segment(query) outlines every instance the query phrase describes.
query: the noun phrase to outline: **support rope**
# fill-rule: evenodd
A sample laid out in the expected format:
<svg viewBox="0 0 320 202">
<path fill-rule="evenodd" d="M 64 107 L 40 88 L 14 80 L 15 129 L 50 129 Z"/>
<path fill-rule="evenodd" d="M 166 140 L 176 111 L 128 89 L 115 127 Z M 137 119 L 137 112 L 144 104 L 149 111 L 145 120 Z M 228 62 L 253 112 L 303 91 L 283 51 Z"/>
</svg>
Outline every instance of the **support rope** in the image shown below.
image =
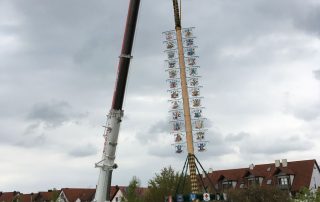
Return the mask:
<svg viewBox="0 0 320 202">
<path fill-rule="evenodd" d="M 184 174 L 185 176 L 184 172 L 186 171 L 187 174 L 188 164 L 188 158 L 186 158 L 183 168 L 181 174 L 179 178 L 178 184 L 176 189 L 176 193 L 177 195 L 180 187 L 181 181 L 181 180 L 183 176 Z M 185 180 L 182 182 L 185 183 Z M 187 165 L 187 169 L 186 167 Z"/>
</svg>

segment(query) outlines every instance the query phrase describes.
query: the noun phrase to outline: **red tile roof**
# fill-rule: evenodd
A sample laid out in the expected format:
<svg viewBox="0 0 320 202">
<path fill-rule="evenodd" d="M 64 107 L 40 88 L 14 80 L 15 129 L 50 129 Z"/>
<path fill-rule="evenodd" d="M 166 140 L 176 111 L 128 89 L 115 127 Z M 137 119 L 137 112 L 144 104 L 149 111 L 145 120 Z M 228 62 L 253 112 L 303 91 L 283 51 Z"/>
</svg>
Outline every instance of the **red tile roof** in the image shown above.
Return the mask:
<svg viewBox="0 0 320 202">
<path fill-rule="evenodd" d="M 88 202 L 93 200 L 95 192 L 95 189 L 91 189 L 73 188 L 63 188 L 61 191 L 64 193 L 69 202 L 74 202 L 79 198 L 82 202 L 87 201 L 89 201 Z"/>
<path fill-rule="evenodd" d="M 73 188 L 63 188 L 61 191 L 64 193 L 69 202 L 73 202 L 77 200 L 79 198 L 82 202 L 85 201 L 92 201 L 94 198 L 95 193 L 96 189 L 91 189 Z M 112 186 L 110 192 L 111 201 L 113 199 L 119 190 L 125 195 L 127 190 L 127 187 L 125 186 Z M 146 188 L 137 188 L 137 194 L 142 195 L 146 192 Z"/>
<path fill-rule="evenodd" d="M 30 194 L 21 194 L 20 197 L 20 202 L 32 202 L 35 198 L 37 194 L 32 194 L 34 193 Z"/>
<path fill-rule="evenodd" d="M 50 190 L 46 192 L 40 192 L 37 194 L 36 195 L 34 198 L 35 200 L 40 201 L 51 201 L 58 197 L 60 192 L 60 190 Z"/>
<path fill-rule="evenodd" d="M 274 163 L 266 164 L 254 165 L 253 169 L 245 168 L 222 170 L 213 171 L 212 173 L 209 173 L 210 180 L 212 181 L 215 186 L 218 182 L 222 179 L 233 181 L 237 181 L 237 188 L 239 188 L 240 182 L 244 182 L 248 176 L 263 177 L 262 186 L 267 185 L 267 180 L 270 179 L 275 180 L 277 175 L 281 173 L 288 175 L 294 175 L 293 185 L 292 183 L 291 191 L 299 191 L 303 187 L 309 187 L 314 166 L 315 164 L 319 168 L 318 164 L 317 164 L 316 160 L 304 160 L 302 161 L 298 161 L 288 162 L 286 167 L 281 166 L 277 168 Z M 272 182 L 273 185 L 276 185 L 276 182 Z"/>
<path fill-rule="evenodd" d="M 15 191 L 16 192 L 2 192 L 2 194 L 0 196 L 0 202 L 12 202 L 16 196 L 17 197 L 18 197 L 20 193 Z"/>
<path fill-rule="evenodd" d="M 41 192 L 28 194 L 24 194 L 17 192 L 3 192 L 5 193 L 0 192 L 0 202 L 11 202 L 13 201 L 15 197 L 19 197 L 20 201 L 21 202 L 42 201 L 52 201 L 56 196 L 53 194 L 56 193 L 59 195 L 62 191 L 69 202 L 75 202 L 78 198 L 83 202 L 87 201 L 90 202 L 94 199 L 94 197 L 96 189 L 73 188 L 62 188 L 64 189 L 54 191 L 54 190 L 46 192 Z M 112 186 L 110 192 L 111 200 L 113 199 L 119 190 L 125 195 L 127 190 L 127 186 Z M 136 189 L 138 195 L 142 195 L 146 192 L 147 188 L 137 188 L 137 191 Z"/>
</svg>

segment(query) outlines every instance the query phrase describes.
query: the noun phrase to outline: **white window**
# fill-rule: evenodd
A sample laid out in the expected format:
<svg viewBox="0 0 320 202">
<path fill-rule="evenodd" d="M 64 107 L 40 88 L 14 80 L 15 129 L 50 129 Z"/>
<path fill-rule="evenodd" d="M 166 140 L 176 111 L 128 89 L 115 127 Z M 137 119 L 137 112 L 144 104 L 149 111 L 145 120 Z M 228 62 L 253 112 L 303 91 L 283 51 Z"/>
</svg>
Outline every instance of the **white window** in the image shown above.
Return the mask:
<svg viewBox="0 0 320 202">
<path fill-rule="evenodd" d="M 257 177 L 252 177 L 248 178 L 248 184 L 251 185 L 258 185 L 259 183 L 259 178 Z"/>
<path fill-rule="evenodd" d="M 226 180 L 225 179 L 222 183 L 223 189 L 228 189 L 232 187 L 232 181 Z"/>
<path fill-rule="evenodd" d="M 267 182 L 268 185 L 271 185 L 272 181 L 271 179 L 268 179 Z"/>
<path fill-rule="evenodd" d="M 288 178 L 287 177 L 283 177 L 279 179 L 279 184 L 282 185 L 288 185 Z"/>
</svg>

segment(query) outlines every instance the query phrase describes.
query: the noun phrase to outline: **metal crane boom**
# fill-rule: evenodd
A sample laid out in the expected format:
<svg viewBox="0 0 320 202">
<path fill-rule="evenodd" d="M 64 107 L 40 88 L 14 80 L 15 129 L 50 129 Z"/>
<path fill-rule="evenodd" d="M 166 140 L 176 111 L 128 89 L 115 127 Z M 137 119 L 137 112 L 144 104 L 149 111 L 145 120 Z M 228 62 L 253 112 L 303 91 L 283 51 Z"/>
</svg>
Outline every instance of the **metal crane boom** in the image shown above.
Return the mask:
<svg viewBox="0 0 320 202">
<path fill-rule="evenodd" d="M 122 108 L 124 97 L 127 78 L 130 62 L 133 43 L 138 14 L 140 4 L 140 0 L 130 0 L 126 24 L 122 46 L 121 54 L 119 58 L 118 70 L 113 97 L 112 105 L 111 109 L 109 113 L 106 127 L 104 135 L 105 140 L 102 159 L 100 162 L 96 163 L 96 167 L 100 168 L 100 172 L 94 200 L 96 202 L 101 202 L 110 201 L 110 193 L 112 174 L 113 169 L 117 168 L 117 166 L 114 162 L 116 149 L 118 138 L 121 120 L 123 116 L 123 112 Z"/>
</svg>

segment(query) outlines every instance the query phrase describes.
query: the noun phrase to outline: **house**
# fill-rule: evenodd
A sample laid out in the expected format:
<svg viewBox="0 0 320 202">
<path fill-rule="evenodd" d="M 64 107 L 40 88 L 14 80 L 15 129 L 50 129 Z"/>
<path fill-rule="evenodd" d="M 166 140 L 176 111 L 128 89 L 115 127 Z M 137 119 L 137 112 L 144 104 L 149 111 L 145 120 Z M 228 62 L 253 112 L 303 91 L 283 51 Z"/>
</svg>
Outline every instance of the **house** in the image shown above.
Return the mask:
<svg viewBox="0 0 320 202">
<path fill-rule="evenodd" d="M 95 194 L 96 189 L 92 189 L 72 188 L 62 188 L 59 196 L 56 202 L 89 202 L 93 201 Z M 111 202 L 124 202 L 126 201 L 126 197 L 127 187 L 123 186 L 112 186 L 111 189 L 110 197 Z M 141 196 L 145 193 L 146 189 L 147 188 L 137 188 L 136 193 L 140 196 Z"/>
<path fill-rule="evenodd" d="M 63 188 L 60 193 L 59 198 L 58 196 L 57 202 L 89 202 L 93 201 L 95 194 L 96 189 L 92 189 L 74 188 Z M 119 186 L 112 186 L 110 195 L 111 197 L 111 202 L 119 202 L 124 201 L 124 195 L 126 188 L 127 187 Z"/>
<path fill-rule="evenodd" d="M 56 200 L 58 197 L 60 193 L 60 190 L 55 190 L 55 189 L 53 190 L 49 190 L 46 192 L 40 192 L 36 194 L 33 194 L 32 196 L 33 202 L 52 202 L 56 201 Z"/>
<path fill-rule="evenodd" d="M 249 187 L 247 186 L 255 185 L 263 187 L 273 186 L 278 188 L 282 190 L 286 190 L 293 194 L 297 193 L 301 188 L 306 187 L 315 192 L 320 186 L 320 171 L 318 163 L 314 160 L 307 160 L 287 162 L 284 158 L 281 162 L 277 160 L 273 163 L 256 165 L 252 164 L 247 168 L 241 168 L 225 170 L 220 170 L 209 172 L 208 175 L 209 179 L 205 179 L 207 187 L 213 187 L 212 189 L 220 192 L 224 192 L 230 189 L 243 189 Z"/>
<path fill-rule="evenodd" d="M 0 191 L 0 202 L 54 202 L 58 196 L 60 192 L 59 190 L 48 190 L 48 192 L 41 192 L 37 193 L 25 194 L 19 192 L 13 191 L 15 192 L 11 192 L 1 193 Z"/>
<path fill-rule="evenodd" d="M 9 202 L 18 201 L 18 200 L 20 196 L 20 192 L 15 191 L 13 192 L 0 192 L 0 202 Z"/>
<path fill-rule="evenodd" d="M 110 196 L 111 202 L 121 202 L 126 201 L 124 200 L 125 198 L 124 194 L 125 196 L 126 187 L 122 186 L 113 186 L 115 187 L 111 187 L 111 192 Z"/>
<path fill-rule="evenodd" d="M 57 202 L 90 202 L 93 200 L 95 192 L 95 189 L 91 189 L 75 188 L 62 188 L 61 191 L 57 200 Z"/>
<path fill-rule="evenodd" d="M 114 192 L 111 189 L 111 193 L 115 193 L 113 194 L 111 194 L 111 202 L 125 202 L 128 200 L 126 199 L 127 193 L 127 188 L 129 187 L 120 186 L 116 186 Z M 141 196 L 141 197 L 146 193 L 147 189 L 148 188 L 144 188 L 140 187 L 138 189 L 137 187 L 135 191 L 137 195 L 137 196 Z"/>
<path fill-rule="evenodd" d="M 30 194 L 21 194 L 20 196 L 20 200 L 18 201 L 23 202 L 34 202 L 34 197 L 35 199 L 36 194 L 32 193 Z"/>
</svg>

